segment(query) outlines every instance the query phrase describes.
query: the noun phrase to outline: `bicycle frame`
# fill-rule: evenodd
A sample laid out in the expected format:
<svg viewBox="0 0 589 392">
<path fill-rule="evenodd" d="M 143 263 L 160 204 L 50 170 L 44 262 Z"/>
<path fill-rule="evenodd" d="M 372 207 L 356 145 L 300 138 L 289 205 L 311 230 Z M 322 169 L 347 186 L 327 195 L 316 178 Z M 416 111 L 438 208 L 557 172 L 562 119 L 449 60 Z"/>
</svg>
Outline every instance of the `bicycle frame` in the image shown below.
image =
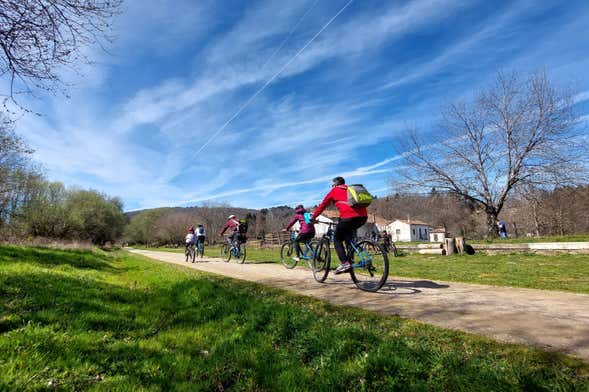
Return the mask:
<svg viewBox="0 0 589 392">
<path fill-rule="evenodd" d="M 315 254 L 315 250 L 310 246 L 310 241 L 308 242 L 304 242 L 305 248 L 306 249 L 301 249 L 301 253 L 300 258 L 304 259 L 305 260 L 311 260 L 313 259 Z M 293 231 L 291 237 L 291 241 L 293 248 L 296 247 L 296 236 L 297 238 L 296 232 Z"/>
<path fill-rule="evenodd" d="M 349 256 L 353 259 L 354 255 L 358 255 L 361 261 L 353 264 L 353 268 L 360 268 L 366 266 L 367 263 L 371 263 L 372 259 L 364 249 L 360 250 L 357 246 L 357 238 L 355 237 L 346 243 L 346 250 Z M 328 239 L 331 243 L 335 242 L 335 235 L 334 230 L 330 230 L 321 238 Z M 330 226 L 331 227 L 336 225 L 335 223 L 327 222 L 320 222 Z M 352 252 L 349 251 L 352 250 Z"/>
</svg>

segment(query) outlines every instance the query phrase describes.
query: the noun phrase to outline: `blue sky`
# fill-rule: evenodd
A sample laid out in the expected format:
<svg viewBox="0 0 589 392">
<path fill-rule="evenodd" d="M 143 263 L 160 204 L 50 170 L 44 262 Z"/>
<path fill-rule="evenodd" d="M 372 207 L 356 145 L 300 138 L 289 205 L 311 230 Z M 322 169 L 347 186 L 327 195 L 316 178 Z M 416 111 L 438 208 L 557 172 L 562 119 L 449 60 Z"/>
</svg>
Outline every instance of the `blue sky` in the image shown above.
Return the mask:
<svg viewBox="0 0 589 392">
<path fill-rule="evenodd" d="M 499 70 L 525 72 L 543 69 L 558 83 L 576 90 L 577 108 L 585 121 L 589 121 L 589 8 L 587 1 L 535 1 L 415 0 L 411 1 L 341 0 L 250 0 L 246 1 L 126 0 L 122 15 L 117 18 L 114 30 L 116 40 L 107 53 L 93 47 L 86 50 L 94 65 L 63 70 L 63 77 L 72 84 L 69 99 L 50 95 L 24 102 L 43 116 L 26 114 L 18 121 L 17 130 L 36 151 L 36 159 L 43 164 L 49 179 L 121 196 L 127 210 L 165 206 L 188 206 L 211 202 L 252 208 L 317 203 L 329 188 L 329 178 L 341 174 L 351 182 L 363 182 L 374 194 L 387 194 L 397 161 L 395 146 L 410 126 L 430 132 L 445 104 L 471 96 L 485 86 Z"/>
</svg>

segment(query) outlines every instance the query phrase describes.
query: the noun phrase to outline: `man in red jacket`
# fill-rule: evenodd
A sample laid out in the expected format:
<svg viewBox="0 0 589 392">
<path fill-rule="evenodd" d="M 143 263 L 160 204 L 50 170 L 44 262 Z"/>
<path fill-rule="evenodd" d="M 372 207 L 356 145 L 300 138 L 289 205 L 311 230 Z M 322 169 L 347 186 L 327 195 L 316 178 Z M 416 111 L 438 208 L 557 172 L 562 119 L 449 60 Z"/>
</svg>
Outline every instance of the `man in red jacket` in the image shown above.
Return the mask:
<svg viewBox="0 0 589 392">
<path fill-rule="evenodd" d="M 340 219 L 335 228 L 334 237 L 334 246 L 340 262 L 340 264 L 335 271 L 336 274 L 350 271 L 352 267 L 352 254 L 347 255 L 344 242 L 349 243 L 355 235 L 357 229 L 366 223 L 368 214 L 366 207 L 353 207 L 348 204 L 348 196 L 344 178 L 340 177 L 335 177 L 332 181 L 332 189 L 325 197 L 322 202 L 315 210 L 312 216 L 313 221 L 332 203 L 334 203 L 339 212 Z"/>
<path fill-rule="evenodd" d="M 238 231 L 239 227 L 239 220 L 236 216 L 232 214 L 228 218 L 219 235 L 222 237 L 225 232 L 229 229 L 229 236 L 226 238 L 231 246 L 234 242 L 238 241 L 239 235 Z"/>
</svg>

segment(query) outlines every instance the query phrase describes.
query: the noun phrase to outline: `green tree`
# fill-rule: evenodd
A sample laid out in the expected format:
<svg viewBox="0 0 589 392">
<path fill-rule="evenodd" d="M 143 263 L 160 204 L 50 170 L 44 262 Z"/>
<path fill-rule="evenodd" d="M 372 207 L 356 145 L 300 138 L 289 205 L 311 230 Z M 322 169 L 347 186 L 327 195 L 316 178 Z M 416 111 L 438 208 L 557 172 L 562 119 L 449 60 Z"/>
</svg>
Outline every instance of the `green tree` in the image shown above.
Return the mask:
<svg viewBox="0 0 589 392">
<path fill-rule="evenodd" d="M 93 244 L 103 245 L 109 242 L 113 242 L 119 239 L 123 233 L 124 227 L 126 223 L 126 218 L 123 212 L 122 202 L 117 197 L 111 198 L 92 190 L 76 190 L 69 193 L 66 200 L 65 207 L 68 212 L 68 226 L 76 238 L 90 240 Z"/>
<path fill-rule="evenodd" d="M 141 244 L 145 245 L 156 242 L 157 238 L 156 239 L 158 224 L 159 221 L 169 209 L 163 208 L 155 209 L 142 211 L 131 217 L 128 225 L 126 226 L 124 235 L 125 241 L 134 244 Z"/>
</svg>

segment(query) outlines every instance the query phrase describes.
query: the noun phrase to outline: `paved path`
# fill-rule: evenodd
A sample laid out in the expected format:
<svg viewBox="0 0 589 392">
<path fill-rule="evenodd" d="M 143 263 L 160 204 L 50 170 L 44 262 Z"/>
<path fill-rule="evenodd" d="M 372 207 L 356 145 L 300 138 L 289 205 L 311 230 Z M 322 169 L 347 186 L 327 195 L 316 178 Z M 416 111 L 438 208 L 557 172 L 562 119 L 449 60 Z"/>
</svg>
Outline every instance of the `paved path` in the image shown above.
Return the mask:
<svg viewBox="0 0 589 392">
<path fill-rule="evenodd" d="M 281 288 L 301 294 L 316 297 L 339 305 L 354 306 L 393 315 L 414 319 L 439 326 L 487 336 L 503 341 L 532 345 L 546 349 L 560 351 L 589 361 L 589 295 L 551 291 L 511 288 L 450 282 L 435 282 L 427 280 L 415 280 L 392 277 L 379 293 L 366 293 L 355 288 L 348 274 L 330 275 L 324 284 L 316 283 L 308 269 L 300 268 L 289 270 L 278 264 L 239 264 L 222 262 L 218 259 L 208 259 L 194 264 L 184 262 L 184 255 L 179 253 L 132 250 L 132 252 L 165 262 L 177 264 L 204 271 Z"/>
</svg>

